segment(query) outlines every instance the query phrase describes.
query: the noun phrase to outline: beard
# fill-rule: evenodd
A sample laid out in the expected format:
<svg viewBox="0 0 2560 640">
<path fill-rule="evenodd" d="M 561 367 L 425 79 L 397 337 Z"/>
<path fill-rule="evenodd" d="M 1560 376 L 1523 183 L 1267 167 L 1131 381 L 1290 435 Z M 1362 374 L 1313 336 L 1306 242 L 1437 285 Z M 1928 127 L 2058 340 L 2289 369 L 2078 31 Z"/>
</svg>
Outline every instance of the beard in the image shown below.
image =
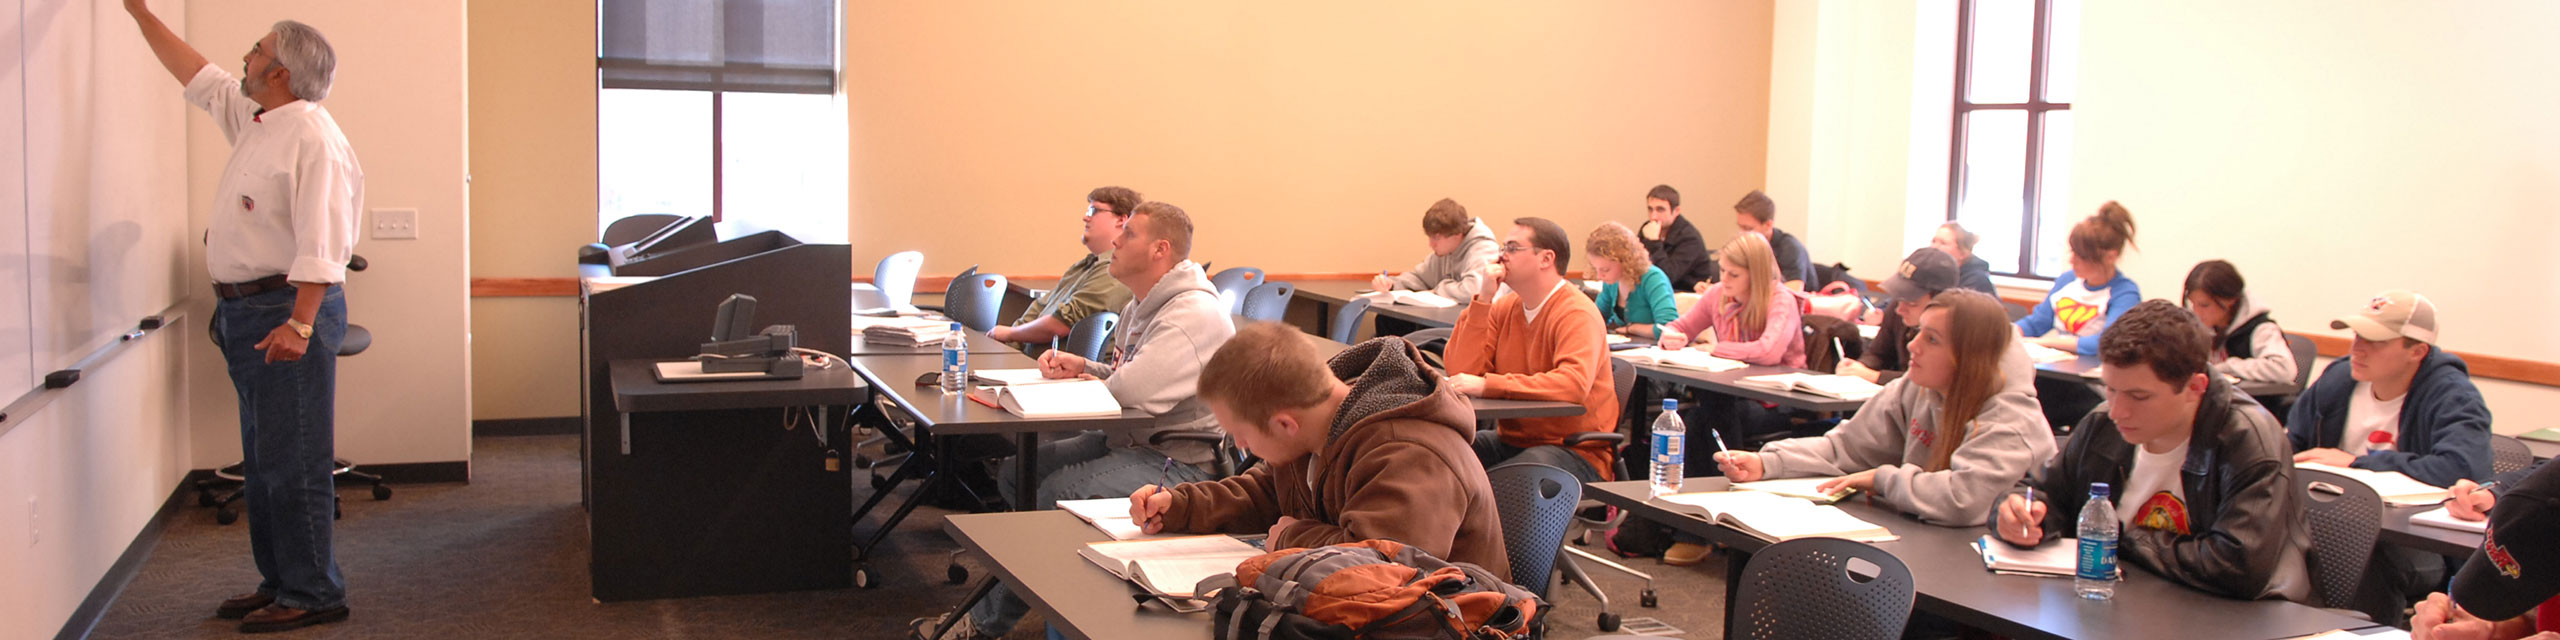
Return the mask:
<svg viewBox="0 0 2560 640">
<path fill-rule="evenodd" d="M 245 97 L 253 97 L 258 92 L 266 90 L 267 86 L 263 77 L 266 72 L 275 68 L 277 64 L 272 62 L 269 65 L 255 73 L 249 73 L 240 80 L 240 92 Z"/>
</svg>

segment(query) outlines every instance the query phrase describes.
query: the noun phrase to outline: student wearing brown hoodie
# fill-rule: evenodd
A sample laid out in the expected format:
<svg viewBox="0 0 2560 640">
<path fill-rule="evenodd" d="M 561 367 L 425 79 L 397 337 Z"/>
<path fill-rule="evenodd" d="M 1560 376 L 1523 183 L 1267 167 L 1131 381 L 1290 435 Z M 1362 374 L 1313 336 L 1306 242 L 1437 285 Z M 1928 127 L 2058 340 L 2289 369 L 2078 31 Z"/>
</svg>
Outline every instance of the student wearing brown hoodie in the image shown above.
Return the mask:
<svg viewBox="0 0 2560 640">
<path fill-rule="evenodd" d="M 1267 549 L 1315 547 L 1371 539 L 1392 539 L 1451 561 L 1474 563 L 1500 576 L 1509 572 L 1492 490 L 1473 450 L 1474 415 L 1470 404 L 1421 362 L 1419 351 L 1398 337 L 1384 337 L 1357 344 L 1325 362 L 1299 330 L 1277 322 L 1246 326 L 1216 351 L 1199 376 L 1199 396 L 1217 416 L 1219 425 L 1265 462 L 1242 474 L 1215 481 L 1184 483 L 1169 489 L 1149 485 L 1132 493 L 1132 516 L 1149 532 L 1268 533 Z"/>
</svg>

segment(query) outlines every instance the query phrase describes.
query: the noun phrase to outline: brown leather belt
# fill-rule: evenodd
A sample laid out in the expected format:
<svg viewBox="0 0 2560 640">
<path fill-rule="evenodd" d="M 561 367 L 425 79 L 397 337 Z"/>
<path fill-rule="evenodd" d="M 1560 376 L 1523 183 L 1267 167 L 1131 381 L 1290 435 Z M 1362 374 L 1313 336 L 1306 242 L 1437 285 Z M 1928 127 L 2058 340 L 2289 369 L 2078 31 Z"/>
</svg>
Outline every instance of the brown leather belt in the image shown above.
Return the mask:
<svg viewBox="0 0 2560 640">
<path fill-rule="evenodd" d="M 285 275 L 280 274 L 241 283 L 213 283 L 213 289 L 220 299 L 237 299 L 275 290 L 290 288 L 292 286 Z"/>
</svg>

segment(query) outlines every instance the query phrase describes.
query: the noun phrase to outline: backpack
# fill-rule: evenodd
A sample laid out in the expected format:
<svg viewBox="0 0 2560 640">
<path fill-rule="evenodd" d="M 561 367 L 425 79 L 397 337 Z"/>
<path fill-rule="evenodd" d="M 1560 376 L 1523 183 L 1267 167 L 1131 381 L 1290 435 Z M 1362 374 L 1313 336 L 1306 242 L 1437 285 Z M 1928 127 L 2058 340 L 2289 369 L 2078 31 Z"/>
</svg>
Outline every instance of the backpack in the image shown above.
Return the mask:
<svg viewBox="0 0 2560 640">
<path fill-rule="evenodd" d="M 1247 560 L 1235 572 L 1203 580 L 1194 593 L 1215 593 L 1213 637 L 1217 640 L 1414 639 L 1497 640 L 1541 637 L 1544 627 L 1545 603 L 1538 597 L 1470 563 L 1451 563 L 1392 540 L 1369 540 L 1332 546 L 1275 551 Z"/>
</svg>

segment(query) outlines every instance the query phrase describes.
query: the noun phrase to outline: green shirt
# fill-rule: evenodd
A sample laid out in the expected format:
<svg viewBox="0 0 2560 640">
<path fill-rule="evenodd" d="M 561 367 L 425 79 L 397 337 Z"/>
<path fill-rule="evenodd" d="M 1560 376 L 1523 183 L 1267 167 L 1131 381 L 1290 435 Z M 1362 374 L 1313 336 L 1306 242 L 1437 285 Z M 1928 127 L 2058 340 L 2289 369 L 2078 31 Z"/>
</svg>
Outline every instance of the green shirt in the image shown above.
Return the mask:
<svg viewBox="0 0 2560 640">
<path fill-rule="evenodd" d="M 1678 318 L 1676 301 L 1667 274 L 1658 267 L 1649 267 L 1626 301 L 1621 301 L 1620 282 L 1607 282 L 1603 284 L 1601 298 L 1598 302 L 1606 324 L 1612 329 L 1638 324 L 1654 325 L 1656 335 L 1661 335 L 1664 325 Z"/>
<path fill-rule="evenodd" d="M 1126 305 L 1131 297 L 1130 292 L 1107 272 L 1112 259 L 1106 254 L 1089 254 L 1067 270 L 1056 287 L 1034 302 L 1015 324 L 1020 325 L 1035 321 L 1042 317 L 1053 315 L 1069 327 L 1098 312 L 1117 309 Z"/>
</svg>

